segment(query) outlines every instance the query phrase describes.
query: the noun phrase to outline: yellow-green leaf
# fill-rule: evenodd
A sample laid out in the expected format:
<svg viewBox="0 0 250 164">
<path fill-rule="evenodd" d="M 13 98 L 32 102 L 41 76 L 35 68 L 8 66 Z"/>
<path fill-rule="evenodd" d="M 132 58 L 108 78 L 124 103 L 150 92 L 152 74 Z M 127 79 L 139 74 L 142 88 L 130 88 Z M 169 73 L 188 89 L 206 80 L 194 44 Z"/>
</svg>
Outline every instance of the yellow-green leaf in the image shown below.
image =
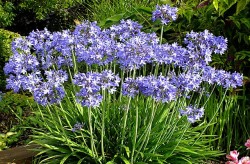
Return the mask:
<svg viewBox="0 0 250 164">
<path fill-rule="evenodd" d="M 236 15 L 240 13 L 240 11 L 244 10 L 246 6 L 249 2 L 249 0 L 240 0 L 237 2 Z"/>
<path fill-rule="evenodd" d="M 218 10 L 219 4 L 218 5 L 218 0 L 213 0 L 213 4 L 216 10 Z"/>
<path fill-rule="evenodd" d="M 7 132 L 6 135 L 6 137 L 8 137 L 17 133 L 13 132 Z"/>
</svg>

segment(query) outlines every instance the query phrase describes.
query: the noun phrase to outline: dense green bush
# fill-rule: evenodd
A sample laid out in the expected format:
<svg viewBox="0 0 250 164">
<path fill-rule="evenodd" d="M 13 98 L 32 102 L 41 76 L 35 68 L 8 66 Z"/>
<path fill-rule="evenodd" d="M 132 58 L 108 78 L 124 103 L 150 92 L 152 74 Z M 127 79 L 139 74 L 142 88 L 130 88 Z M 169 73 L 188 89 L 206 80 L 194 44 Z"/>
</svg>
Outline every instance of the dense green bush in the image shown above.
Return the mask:
<svg viewBox="0 0 250 164">
<path fill-rule="evenodd" d="M 5 27 L 11 25 L 14 19 L 15 14 L 13 12 L 14 7 L 13 3 L 9 2 L 3 3 L 1 0 L 0 3 L 0 28 L 3 27 Z"/>
<path fill-rule="evenodd" d="M 1 62 L 9 61 L 8 60 L 9 58 L 12 54 L 11 47 L 11 43 L 15 38 L 20 37 L 20 35 L 16 33 L 6 30 L 2 29 L 0 29 L 0 46 Z"/>
<path fill-rule="evenodd" d="M 66 15 L 70 14 L 68 10 L 76 5 L 82 4 L 84 2 L 81 0 L 63 0 L 65 1 L 57 0 L 21 0 L 19 4 L 19 7 L 22 9 L 27 10 L 31 10 L 35 13 L 36 17 L 40 20 L 44 19 L 50 15 L 56 13 L 57 13 L 60 15 Z"/>
<path fill-rule="evenodd" d="M 67 0 L 63 1 L 59 0 L 19 0 L 15 1 L 11 0 L 6 0 L 4 1 L 0 1 L 0 28 L 4 28 L 13 31 L 17 32 L 22 35 L 27 35 L 31 31 L 37 29 L 42 29 L 45 27 L 49 28 L 51 31 L 60 30 L 68 28 L 74 24 L 74 18 L 81 17 L 86 14 L 87 10 L 86 9 L 84 0 Z"/>
<path fill-rule="evenodd" d="M 4 74 L 3 69 L 5 63 L 9 58 L 12 54 L 11 47 L 11 42 L 12 42 L 14 38 L 20 37 L 20 35 L 16 33 L 7 30 L 1 29 L 0 30 L 0 89 L 1 91 L 5 90 L 5 78 Z"/>
</svg>

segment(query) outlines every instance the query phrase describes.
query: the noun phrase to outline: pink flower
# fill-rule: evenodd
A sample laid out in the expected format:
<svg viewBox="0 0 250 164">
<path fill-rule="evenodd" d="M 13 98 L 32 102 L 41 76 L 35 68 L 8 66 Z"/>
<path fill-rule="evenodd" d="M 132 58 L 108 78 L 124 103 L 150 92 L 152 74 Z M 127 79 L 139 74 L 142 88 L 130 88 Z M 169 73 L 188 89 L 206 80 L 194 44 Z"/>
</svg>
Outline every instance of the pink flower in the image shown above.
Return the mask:
<svg viewBox="0 0 250 164">
<path fill-rule="evenodd" d="M 238 162 L 228 161 L 224 164 L 238 164 Z"/>
<path fill-rule="evenodd" d="M 250 159 L 247 155 L 246 157 L 242 157 L 239 162 L 239 164 L 250 164 Z"/>
<path fill-rule="evenodd" d="M 226 155 L 226 158 L 234 162 L 238 162 L 238 158 L 239 154 L 237 151 L 238 150 L 233 150 L 235 151 L 230 151 L 230 155 Z"/>
<path fill-rule="evenodd" d="M 247 147 L 247 150 L 250 149 L 250 139 L 248 139 L 246 143 L 245 142 L 245 146 Z"/>
</svg>

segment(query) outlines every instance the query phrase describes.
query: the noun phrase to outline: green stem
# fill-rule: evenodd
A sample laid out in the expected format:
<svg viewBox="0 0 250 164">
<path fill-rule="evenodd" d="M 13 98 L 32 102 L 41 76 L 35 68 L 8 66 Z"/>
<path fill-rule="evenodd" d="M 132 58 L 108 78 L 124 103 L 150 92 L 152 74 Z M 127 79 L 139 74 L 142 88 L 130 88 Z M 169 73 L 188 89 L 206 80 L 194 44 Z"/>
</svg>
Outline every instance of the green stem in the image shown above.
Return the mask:
<svg viewBox="0 0 250 164">
<path fill-rule="evenodd" d="M 146 65 L 144 65 L 143 68 L 143 76 L 146 76 Z"/>
<path fill-rule="evenodd" d="M 104 139 L 105 125 L 105 106 L 102 106 L 102 124 L 101 139 L 101 150 L 103 159 L 105 159 L 104 143 Z M 102 92 L 103 90 L 103 96 L 105 100 L 105 91 L 103 88 Z"/>
<path fill-rule="evenodd" d="M 180 138 L 179 138 L 178 142 L 175 146 L 173 150 L 171 152 L 169 156 L 173 156 L 171 155 L 173 154 L 177 147 L 180 143 L 181 142 L 184 135 L 188 129 L 190 125 L 191 124 L 187 123 L 183 132 Z"/>
<path fill-rule="evenodd" d="M 139 120 L 138 116 L 139 118 L 138 110 L 138 106 L 136 106 L 135 112 L 136 110 L 136 114 L 135 123 L 136 121 L 135 125 L 135 129 L 133 141 L 133 146 L 131 156 L 131 164 L 133 164 L 134 160 L 135 145 L 136 145 L 138 130 L 138 118 Z M 137 103 L 138 101 L 138 95 L 137 97 Z"/>
<path fill-rule="evenodd" d="M 162 25 L 161 29 L 160 40 L 160 44 L 162 44 L 163 34 L 164 25 Z"/>
<path fill-rule="evenodd" d="M 121 147 L 121 149 L 124 143 L 125 134 L 125 130 L 127 122 L 128 114 L 129 106 L 130 108 L 131 97 L 129 97 L 128 104 L 125 111 L 124 116 L 123 126 L 122 130 L 122 134 Z"/>
<path fill-rule="evenodd" d="M 124 143 L 125 133 L 125 129 L 127 124 L 128 112 L 130 106 L 131 98 L 132 97 L 129 97 L 128 104 L 126 110 L 124 114 L 124 119 L 122 133 L 121 148 Z M 136 69 L 133 70 L 133 76 L 132 74 L 133 78 L 134 79 L 135 79 L 136 73 Z"/>
<path fill-rule="evenodd" d="M 158 75 L 159 63 L 157 63 L 155 68 L 154 75 L 155 76 L 157 76 Z"/>
<path fill-rule="evenodd" d="M 77 74 L 78 73 L 78 69 L 75 55 L 75 51 L 73 50 L 76 48 L 73 48 L 72 51 L 72 56 L 73 64 L 74 74 Z"/>
<path fill-rule="evenodd" d="M 161 28 L 160 41 L 160 46 L 162 44 L 163 36 L 163 32 L 164 26 L 163 24 Z M 159 63 L 157 63 L 155 68 L 154 75 L 157 76 L 158 75 Z"/>
<path fill-rule="evenodd" d="M 173 111 L 172 110 L 171 114 L 168 112 L 170 112 L 170 108 L 166 109 L 162 109 L 164 110 L 168 110 L 167 118 L 168 117 L 169 117 L 170 114 L 170 117 L 169 119 L 166 118 L 163 125 L 164 125 L 158 138 L 157 142 L 154 147 L 153 149 L 153 153 L 155 153 L 156 149 L 163 144 L 162 143 L 163 140 L 166 141 L 165 136 L 166 138 L 166 134 L 170 133 L 169 132 L 167 128 L 168 128 L 170 124 L 172 128 L 171 122 L 173 120 L 175 120 L 175 118 L 173 116 L 175 112 Z M 176 102 L 173 108 L 174 109 L 175 109 L 177 104 Z M 174 131 L 172 129 L 170 130 Z M 174 119 L 172 119 L 173 117 Z"/>
<path fill-rule="evenodd" d="M 91 141 L 90 140 L 91 144 L 91 149 L 93 154 L 93 158 L 96 158 L 94 144 L 93 130 L 92 127 L 92 114 L 90 106 L 88 109 L 88 116 L 89 126 Z"/>
<path fill-rule="evenodd" d="M 211 123 L 219 111 L 220 108 L 225 98 L 227 92 L 227 88 L 220 103 L 218 106 L 216 111 L 211 119 L 208 124 L 208 126 L 206 126 L 200 134 L 199 136 L 193 144 L 192 146 L 197 142 L 206 130 L 207 128 Z"/>
<path fill-rule="evenodd" d="M 146 128 L 145 133 L 142 134 L 140 139 L 139 140 L 143 139 L 141 140 L 143 140 L 141 144 L 140 145 L 140 146 L 137 151 L 137 154 L 135 156 L 135 160 L 141 151 L 144 146 L 144 149 L 147 145 L 150 137 L 152 125 L 154 118 L 156 109 L 155 111 L 155 102 L 156 101 L 152 100 L 152 107 L 151 116 L 147 127 Z"/>
<path fill-rule="evenodd" d="M 122 93 L 122 87 L 124 80 L 124 70 L 122 70 L 121 75 L 121 82 L 120 91 L 119 100 L 121 103 Z"/>
</svg>

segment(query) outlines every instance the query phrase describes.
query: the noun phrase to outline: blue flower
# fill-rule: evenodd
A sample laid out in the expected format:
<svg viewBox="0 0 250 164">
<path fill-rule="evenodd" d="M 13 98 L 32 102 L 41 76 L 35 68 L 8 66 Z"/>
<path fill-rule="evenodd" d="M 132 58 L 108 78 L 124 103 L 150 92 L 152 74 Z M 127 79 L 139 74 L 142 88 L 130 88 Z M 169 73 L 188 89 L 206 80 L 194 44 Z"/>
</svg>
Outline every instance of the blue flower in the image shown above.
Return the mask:
<svg viewBox="0 0 250 164">
<path fill-rule="evenodd" d="M 113 94 L 116 90 L 117 87 L 119 87 L 120 79 L 118 75 L 114 75 L 114 73 L 110 70 L 105 70 L 101 72 L 100 82 L 101 88 L 106 89 L 107 89 L 109 93 Z"/>
<path fill-rule="evenodd" d="M 177 19 L 177 13 L 178 9 L 175 7 L 171 7 L 168 5 L 163 5 L 161 6 L 157 5 L 155 10 L 152 15 L 152 21 L 157 21 L 155 20 L 160 19 L 162 24 L 165 25 L 167 25 L 169 22 L 174 21 Z"/>
<path fill-rule="evenodd" d="M 201 71 L 202 71 L 202 79 L 204 82 L 208 82 L 210 84 L 216 84 L 224 87 L 225 88 L 231 88 L 229 87 L 235 88 L 243 85 L 243 75 L 239 73 L 235 72 L 233 73 L 227 72 L 224 70 L 217 70 L 214 68 L 210 66 L 205 66 L 207 67 L 203 67 Z"/>
<path fill-rule="evenodd" d="M 192 91 L 197 91 L 200 87 L 200 86 L 203 81 L 201 73 L 197 70 L 193 69 L 195 70 L 189 70 L 178 75 L 179 76 L 174 76 L 171 78 L 171 82 L 176 86 L 177 86 L 179 90 L 186 93 Z"/>
<path fill-rule="evenodd" d="M 193 56 L 190 56 L 190 58 L 193 62 L 194 63 L 198 63 L 202 66 L 207 65 L 210 61 L 211 63 L 211 57 L 212 53 L 219 54 L 224 54 L 227 49 L 227 39 L 223 37 L 220 36 L 218 37 L 215 36 L 207 30 L 203 30 L 205 31 L 199 33 L 191 31 L 190 33 L 187 33 L 185 39 L 184 37 L 184 42 L 187 46 L 186 45 L 187 49 L 191 52 L 188 52 Z"/>
<path fill-rule="evenodd" d="M 76 132 L 77 130 L 81 130 L 83 128 L 84 124 L 82 123 L 77 122 L 72 129 L 72 132 Z"/>
<path fill-rule="evenodd" d="M 194 106 L 190 105 L 188 106 L 187 106 L 185 110 L 181 109 L 180 111 L 180 115 L 183 116 L 187 116 L 188 121 L 191 123 L 193 123 L 199 120 L 203 117 L 204 113 L 204 109 L 203 107 L 199 108 L 198 108 Z"/>
<path fill-rule="evenodd" d="M 56 87 L 52 84 L 54 83 L 44 82 L 39 85 L 36 86 L 36 88 L 34 88 L 32 92 L 34 97 L 34 100 L 41 105 L 45 106 L 49 104 L 53 104 L 58 103 L 64 98 L 65 94 L 64 88 L 62 86 L 58 86 Z"/>
<path fill-rule="evenodd" d="M 130 78 L 126 78 L 122 85 L 122 94 L 126 96 L 133 97 L 134 97 L 139 94 L 139 88 L 137 80 Z"/>
<path fill-rule="evenodd" d="M 65 82 L 66 82 L 68 78 L 68 74 L 65 71 L 61 70 L 52 70 L 48 71 L 45 71 L 46 79 L 48 82 L 52 84 L 56 87 L 60 86 L 61 85 Z"/>
<path fill-rule="evenodd" d="M 107 89 L 109 93 L 113 93 L 115 92 L 117 87 L 119 86 L 120 78 L 109 70 L 105 70 L 100 73 L 92 72 L 83 73 L 79 73 L 75 75 L 73 80 L 74 84 L 80 87 L 80 91 L 76 93 L 78 100 L 82 105 L 82 106 L 91 107 L 98 107 L 100 104 L 102 100 L 102 96 L 100 93 L 101 89 Z"/>
<path fill-rule="evenodd" d="M 177 43 L 172 43 L 174 44 L 165 44 L 154 46 L 154 54 L 153 59 L 155 62 L 163 64 L 163 63 L 168 65 L 172 64 L 177 67 L 181 67 L 185 68 L 185 67 L 189 66 L 190 56 L 191 55 L 187 52 L 189 51 L 183 47 L 178 45 Z"/>
<path fill-rule="evenodd" d="M 159 40 L 156 35 L 155 33 L 148 34 L 146 33 L 141 32 L 141 33 L 127 40 L 122 44 L 120 46 L 117 53 L 117 61 L 119 64 L 121 69 L 129 70 L 138 69 L 147 63 L 151 63 L 154 55 L 154 46 L 158 44 Z"/>
<path fill-rule="evenodd" d="M 37 71 L 39 67 L 39 63 L 36 57 L 30 54 L 16 53 L 14 55 L 10 57 L 9 61 L 5 64 L 4 71 L 6 75 L 13 74 L 19 75 L 20 74 L 25 74 L 29 72 L 36 71 Z"/>
<path fill-rule="evenodd" d="M 138 81 L 138 84 L 139 90 L 142 94 L 146 96 L 150 96 L 157 101 L 159 101 L 163 103 L 168 102 L 175 100 L 176 100 L 177 96 L 177 87 L 176 87 L 173 85 L 168 77 L 165 77 L 161 75 L 157 77 L 153 76 L 139 77 L 137 81 Z"/>
<path fill-rule="evenodd" d="M 137 22 L 133 21 L 129 19 L 127 20 L 121 20 L 119 24 L 117 25 L 112 25 L 109 29 L 109 34 L 113 39 L 118 40 L 121 42 L 124 42 L 129 39 L 133 37 L 138 35 L 141 31 L 142 25 L 141 25 Z"/>
</svg>

